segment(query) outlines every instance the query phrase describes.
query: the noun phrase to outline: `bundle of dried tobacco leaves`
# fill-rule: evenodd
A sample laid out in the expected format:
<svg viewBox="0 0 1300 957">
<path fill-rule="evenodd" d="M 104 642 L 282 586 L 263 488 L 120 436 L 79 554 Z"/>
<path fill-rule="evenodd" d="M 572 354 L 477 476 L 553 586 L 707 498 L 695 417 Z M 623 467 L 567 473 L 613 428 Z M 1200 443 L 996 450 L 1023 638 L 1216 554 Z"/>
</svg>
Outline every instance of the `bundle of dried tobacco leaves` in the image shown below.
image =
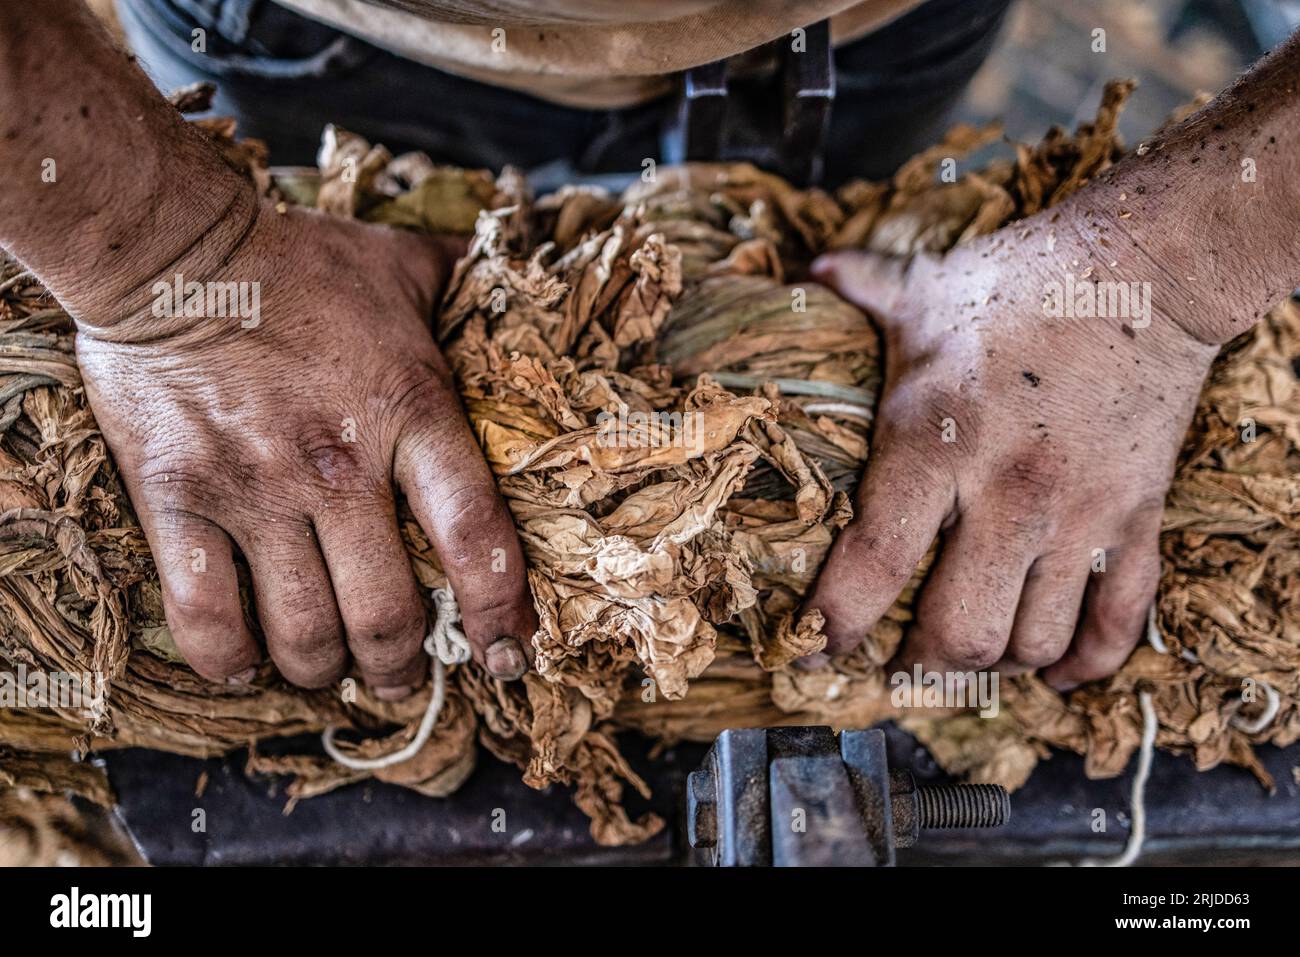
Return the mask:
<svg viewBox="0 0 1300 957">
<path fill-rule="evenodd" d="M 722 727 L 787 723 L 866 724 L 892 713 L 882 667 L 900 642 L 923 570 L 859 651 L 823 670 L 789 669 L 792 659 L 822 646 L 818 615 L 792 620 L 832 538 L 851 515 L 848 493 L 865 461 L 879 378 L 879 343 L 867 317 L 820 286 L 797 281 L 818 251 L 859 246 L 892 253 L 942 249 L 1059 202 L 1118 157 L 1115 118 L 1132 85 L 1109 86 L 1097 119 L 948 185 L 935 182 L 938 162 L 992 141 L 997 131 L 960 128 L 885 184 L 855 183 L 834 194 L 800 190 L 745 165 L 666 169 L 618 197 L 577 187 L 534 201 L 518 178 L 437 168 L 420 156 L 395 157 L 339 130 L 326 134 L 319 177 L 269 177 L 256 145 L 234 143 L 224 125 L 206 124 L 215 140 L 268 191 L 333 212 L 417 229 L 474 232 L 438 315 L 437 334 L 458 376 L 465 405 L 521 532 L 539 618 L 536 673 L 508 686 L 473 665 L 455 667 L 436 733 L 413 759 L 375 774 L 435 796 L 453 792 L 473 767 L 475 739 L 522 768 L 528 785 L 569 784 L 602 843 L 640 841 L 662 826 L 653 816 L 631 821 L 620 804 L 625 785 L 646 790 L 619 753 L 615 732 L 633 727 L 665 741 L 712 738 Z M 1168 654 L 1143 645 L 1115 678 L 1060 696 L 1032 676 L 1004 682 L 999 718 L 946 714 L 902 719 L 950 771 L 1018 787 L 1051 744 L 1085 753 L 1090 776 L 1117 775 L 1139 743 L 1138 687 L 1155 694 L 1161 748 L 1192 753 L 1201 769 L 1225 761 L 1250 767 L 1269 785 L 1251 744 L 1300 737 L 1300 410 L 1300 311 L 1288 303 L 1223 351 L 1206 386 L 1167 504 L 1157 624 Z M 13 264 L 0 277 L 0 654 L 32 669 L 105 672 L 111 680 L 93 709 L 0 710 L 0 745 L 61 760 L 60 752 L 141 745 L 201 756 L 271 737 L 339 725 L 373 736 L 349 747 L 362 757 L 389 752 L 411 740 L 429 692 L 397 704 L 287 687 L 268 666 L 249 689 L 207 684 L 181 663 L 166 628 L 148 550 L 80 390 L 68 316 Z M 251 769 L 294 773 L 295 800 L 368 776 L 313 755 L 267 757 L 252 748 Z M 429 589 L 446 583 L 428 542 L 407 514 L 403 530 L 417 575 Z M 1245 443 L 1239 430 L 1248 418 L 1258 435 Z"/>
</svg>

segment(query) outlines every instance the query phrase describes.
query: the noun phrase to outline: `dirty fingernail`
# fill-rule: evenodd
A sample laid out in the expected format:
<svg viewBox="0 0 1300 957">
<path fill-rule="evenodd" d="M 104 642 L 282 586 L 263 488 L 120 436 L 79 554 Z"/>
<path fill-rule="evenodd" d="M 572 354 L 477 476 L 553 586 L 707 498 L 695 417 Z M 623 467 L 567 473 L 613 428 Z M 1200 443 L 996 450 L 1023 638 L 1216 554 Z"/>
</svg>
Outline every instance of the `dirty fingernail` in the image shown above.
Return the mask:
<svg viewBox="0 0 1300 957">
<path fill-rule="evenodd" d="M 227 680 L 227 684 L 240 686 L 247 685 L 256 677 L 257 671 L 256 665 L 236 674 L 228 676 Z"/>
<path fill-rule="evenodd" d="M 826 254 L 817 256 L 810 265 L 810 271 L 813 276 L 820 278 L 834 271 L 835 263 L 833 258 Z"/>
<path fill-rule="evenodd" d="M 413 685 L 396 685 L 398 686 L 376 687 L 372 689 L 374 696 L 380 700 L 385 701 L 397 701 L 402 700 L 410 696 L 414 690 Z"/>
<path fill-rule="evenodd" d="M 521 646 L 514 637 L 504 636 L 489 646 L 485 654 L 485 664 L 487 669 L 493 676 L 502 680 L 514 680 L 520 678 L 526 672 L 528 665 Z"/>
<path fill-rule="evenodd" d="M 1060 693 L 1064 694 L 1072 691 L 1079 687 L 1080 682 L 1067 680 L 1052 681 L 1048 682 L 1054 689 Z"/>
</svg>

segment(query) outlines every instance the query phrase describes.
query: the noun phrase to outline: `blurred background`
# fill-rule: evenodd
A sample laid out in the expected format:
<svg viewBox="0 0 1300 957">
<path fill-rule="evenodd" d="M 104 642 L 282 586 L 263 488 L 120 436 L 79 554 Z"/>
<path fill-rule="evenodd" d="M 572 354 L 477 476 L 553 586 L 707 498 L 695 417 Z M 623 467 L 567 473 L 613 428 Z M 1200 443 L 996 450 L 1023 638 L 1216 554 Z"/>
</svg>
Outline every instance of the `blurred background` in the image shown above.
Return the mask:
<svg viewBox="0 0 1300 957">
<path fill-rule="evenodd" d="M 1131 144 L 1158 127 L 1173 110 L 1193 99 L 1198 92 L 1218 93 L 1265 51 L 1274 47 L 1300 24 L 1300 0 L 1016 0 L 1009 12 L 995 51 L 972 81 L 958 118 L 978 123 L 1000 118 L 1010 138 L 1033 143 L 1054 123 L 1069 127 L 1092 117 L 1107 79 L 1132 76 L 1140 82 L 1122 117 L 1121 130 Z M 1093 30 L 1105 29 L 1105 52 L 1093 51 Z"/>
<path fill-rule="evenodd" d="M 979 123 L 1001 120 L 1010 139 L 1035 143 L 1053 123 L 1069 128 L 1093 116 L 1106 80 L 1131 76 L 1139 81 L 1138 90 L 1125 109 L 1121 123 L 1126 142 L 1133 143 L 1159 126 L 1175 109 L 1191 101 L 1199 93 L 1217 93 L 1260 56 L 1300 26 L 1300 0 L 1013 0 L 992 55 L 978 71 L 953 119 Z M 88 4 L 120 34 L 113 0 L 88 0 Z M 1105 51 L 1094 51 L 1096 30 L 1105 30 Z"/>
<path fill-rule="evenodd" d="M 995 52 L 976 76 L 963 105 L 960 118 L 970 121 L 1003 120 L 1012 139 L 1035 140 L 1053 123 L 1070 126 L 1091 116 L 1106 79 L 1130 75 L 1140 80 L 1139 92 L 1130 105 L 1121 126 L 1130 140 L 1151 131 L 1174 109 L 1200 92 L 1216 93 L 1263 53 L 1279 43 L 1300 24 L 1300 0 L 1014 0 Z M 88 0 L 89 5 L 119 33 L 113 0 Z M 1092 52 L 1092 30 L 1106 30 L 1106 52 Z"/>
</svg>

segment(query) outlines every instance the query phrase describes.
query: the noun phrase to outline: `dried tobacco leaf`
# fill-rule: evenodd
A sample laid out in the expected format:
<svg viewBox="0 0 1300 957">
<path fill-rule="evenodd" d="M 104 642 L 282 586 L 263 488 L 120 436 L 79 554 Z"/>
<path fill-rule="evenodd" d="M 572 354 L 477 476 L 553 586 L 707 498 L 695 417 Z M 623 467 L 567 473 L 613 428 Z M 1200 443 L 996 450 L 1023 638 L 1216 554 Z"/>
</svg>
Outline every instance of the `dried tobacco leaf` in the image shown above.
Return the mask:
<svg viewBox="0 0 1300 957">
<path fill-rule="evenodd" d="M 711 738 L 725 727 L 804 723 L 861 726 L 895 713 L 883 671 L 911 619 L 910 604 L 931 558 L 861 648 L 828 668 L 802 672 L 788 662 L 823 643 L 818 620 L 793 617 L 835 534 L 852 515 L 848 496 L 865 461 L 880 378 L 880 343 L 866 316 L 819 286 L 794 282 L 820 250 L 862 246 L 896 254 L 942 249 L 1060 201 L 1119 157 L 1114 121 L 1132 84 L 1108 86 L 1097 120 L 946 185 L 934 181 L 939 160 L 988 143 L 998 131 L 960 128 L 885 183 L 851 183 L 832 197 L 744 166 L 695 165 L 667 171 L 618 197 L 584 186 L 533 200 L 517 176 L 445 170 L 416 155 L 395 157 L 340 129 L 327 132 L 319 181 L 284 193 L 314 197 L 321 209 L 419 229 L 475 229 L 445 297 L 437 328 L 473 424 L 520 530 L 541 627 L 533 640 L 538 672 L 508 686 L 471 664 L 452 669 L 447 706 L 427 747 L 383 776 L 431 795 L 450 793 L 472 767 L 475 736 L 533 786 L 570 785 L 601 843 L 641 841 L 663 824 L 651 815 L 634 822 L 621 807 L 623 788 L 646 789 L 618 752 L 616 732 L 631 727 L 666 741 Z M 1288 302 L 1223 351 L 1208 381 L 1167 502 L 1157 625 L 1168 654 L 1142 647 L 1115 677 L 1062 697 L 1032 676 L 1005 681 L 998 720 L 910 711 L 903 720 L 952 772 L 1018 787 L 1050 744 L 1085 753 L 1090 776 L 1117 775 L 1139 742 L 1138 688 L 1153 691 L 1161 725 L 1158 746 L 1193 755 L 1198 767 L 1239 763 L 1269 782 L 1250 745 L 1300 738 L 1300 395 L 1293 363 L 1300 354 L 1300 310 Z M 189 754 L 215 754 L 266 738 L 338 724 L 378 737 L 355 747 L 367 755 L 408 741 L 429 692 L 396 704 L 289 688 L 268 667 L 250 689 L 211 686 L 180 664 L 161 614 L 150 556 L 80 390 L 67 316 L 12 265 L 0 275 L 0 653 L 12 662 L 61 671 L 99 667 L 112 677 L 102 713 L 0 710 L 0 742 L 54 759 L 57 752 L 141 744 Z M 269 756 L 253 748 L 250 770 L 294 773 L 294 801 L 366 776 L 310 755 Z M 422 586 L 446 583 L 428 541 L 404 510 L 403 535 Z M 271 191 L 257 148 L 229 143 L 227 127 L 208 128 Z M 1245 443 L 1237 431 L 1249 419 L 1258 437 Z"/>
</svg>

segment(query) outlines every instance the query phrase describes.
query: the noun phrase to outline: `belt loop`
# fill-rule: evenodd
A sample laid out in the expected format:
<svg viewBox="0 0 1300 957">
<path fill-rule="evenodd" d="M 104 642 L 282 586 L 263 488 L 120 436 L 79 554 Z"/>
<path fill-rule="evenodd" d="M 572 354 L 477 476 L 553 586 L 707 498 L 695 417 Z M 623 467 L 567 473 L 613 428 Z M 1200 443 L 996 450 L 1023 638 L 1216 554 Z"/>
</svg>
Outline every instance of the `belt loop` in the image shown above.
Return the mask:
<svg viewBox="0 0 1300 957">
<path fill-rule="evenodd" d="M 242 44 L 247 37 L 252 12 L 259 0 L 165 0 L 166 3 L 186 13 L 202 28 L 215 31 L 221 38 L 235 44 Z"/>
<path fill-rule="evenodd" d="M 726 59 L 691 68 L 686 72 L 678 117 L 678 127 L 681 137 L 679 162 L 713 161 L 720 159 L 725 133 L 728 92 Z"/>
<path fill-rule="evenodd" d="M 685 72 L 676 112 L 663 132 L 663 150 L 666 163 L 744 159 L 773 170 L 800 186 L 815 185 L 822 178 L 832 106 L 836 90 L 830 20 L 821 20 L 762 46 L 776 56 L 776 103 L 755 102 L 752 93 L 734 104 L 729 59 L 700 65 Z"/>
<path fill-rule="evenodd" d="M 785 46 L 782 65 L 782 82 L 784 98 L 781 155 L 782 174 L 803 186 L 820 182 L 824 169 L 824 157 L 836 87 L 830 20 L 824 19 L 806 27 L 799 33 L 798 40 Z"/>
<path fill-rule="evenodd" d="M 217 22 L 216 27 L 221 36 L 236 44 L 242 44 L 247 38 L 253 13 L 260 0 L 218 0 Z"/>
</svg>

